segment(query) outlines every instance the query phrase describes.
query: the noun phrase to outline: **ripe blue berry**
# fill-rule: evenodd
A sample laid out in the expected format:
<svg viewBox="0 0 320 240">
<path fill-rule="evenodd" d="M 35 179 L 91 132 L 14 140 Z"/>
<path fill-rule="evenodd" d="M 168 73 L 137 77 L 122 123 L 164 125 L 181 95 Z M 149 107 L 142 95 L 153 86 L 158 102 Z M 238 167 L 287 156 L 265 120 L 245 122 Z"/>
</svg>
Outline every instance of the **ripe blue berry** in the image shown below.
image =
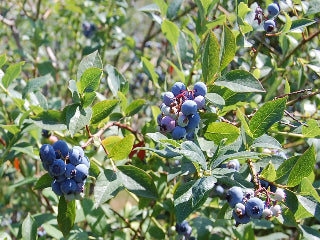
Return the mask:
<svg viewBox="0 0 320 240">
<path fill-rule="evenodd" d="M 70 163 L 66 165 L 66 168 L 65 175 L 67 178 L 71 178 L 75 177 L 76 173 L 76 170 L 74 165 Z"/>
<path fill-rule="evenodd" d="M 186 100 L 181 106 L 181 112 L 185 115 L 187 116 L 192 115 L 196 113 L 197 113 L 197 105 L 195 101 L 191 100 Z"/>
<path fill-rule="evenodd" d="M 71 164 L 75 166 L 79 164 L 80 162 L 81 156 L 80 151 L 76 148 L 72 148 L 69 153 L 69 160 Z"/>
<path fill-rule="evenodd" d="M 176 223 L 176 230 L 179 235 L 183 235 L 188 237 L 190 236 L 192 231 L 192 227 L 189 225 L 188 221 L 184 220 L 181 224 Z"/>
<path fill-rule="evenodd" d="M 166 106 L 170 106 L 171 104 L 172 102 L 173 104 L 174 98 L 174 94 L 171 92 L 165 92 L 163 96 L 163 102 Z"/>
<path fill-rule="evenodd" d="M 194 101 L 195 101 L 197 105 L 197 109 L 199 110 L 204 108 L 205 104 L 205 98 L 201 95 L 200 95 L 196 97 L 195 96 Z"/>
<path fill-rule="evenodd" d="M 57 140 L 59 141 L 55 142 L 52 146 L 55 152 L 56 156 L 57 159 L 61 158 L 65 158 L 69 153 L 69 149 L 68 146 L 65 141 L 61 140 Z"/>
<path fill-rule="evenodd" d="M 174 95 L 175 96 L 179 95 L 181 92 L 186 90 L 186 86 L 181 82 L 176 82 L 172 87 L 171 91 Z"/>
<path fill-rule="evenodd" d="M 51 134 L 48 130 L 42 129 L 42 133 L 41 133 L 44 138 L 49 138 Z"/>
<path fill-rule="evenodd" d="M 224 189 L 221 185 L 217 185 L 215 189 L 215 191 L 218 195 L 222 195 L 224 193 Z"/>
<path fill-rule="evenodd" d="M 234 160 L 230 160 L 227 164 L 227 168 L 237 170 L 235 171 L 239 171 L 240 167 L 240 164 L 238 160 L 236 159 L 232 159 Z"/>
<path fill-rule="evenodd" d="M 270 17 L 272 17 L 278 14 L 280 10 L 279 5 L 276 3 L 271 3 L 270 5 L 269 3 L 267 10 L 268 8 L 268 13 Z"/>
<path fill-rule="evenodd" d="M 39 154 L 42 161 L 44 163 L 51 165 L 56 158 L 55 151 L 53 147 L 49 144 L 45 144 L 41 146 Z"/>
<path fill-rule="evenodd" d="M 264 180 L 260 180 L 260 184 L 262 188 L 263 186 L 266 190 L 268 188 L 269 184 L 270 183 Z"/>
<path fill-rule="evenodd" d="M 60 183 L 66 180 L 66 178 L 65 174 L 58 176 L 54 176 L 54 179 L 58 182 Z"/>
<path fill-rule="evenodd" d="M 160 125 L 161 123 L 162 118 L 162 114 L 160 113 L 157 117 L 157 124 Z"/>
<path fill-rule="evenodd" d="M 52 189 L 52 190 L 56 195 L 61 196 L 63 195 L 63 192 L 61 190 L 61 184 L 55 180 L 56 181 L 53 181 L 51 185 Z"/>
<path fill-rule="evenodd" d="M 162 131 L 167 132 L 172 132 L 175 127 L 175 120 L 172 118 L 168 116 L 164 116 L 166 117 L 162 118 L 160 127 Z"/>
<path fill-rule="evenodd" d="M 275 28 L 276 24 L 274 20 L 268 20 L 264 22 L 264 30 L 268 33 L 272 32 Z"/>
<path fill-rule="evenodd" d="M 244 192 L 244 196 L 246 199 L 250 199 L 250 198 L 254 197 L 254 191 L 251 189 L 245 189 Z"/>
<path fill-rule="evenodd" d="M 250 217 L 247 215 L 246 214 L 238 216 L 235 211 L 234 209 L 232 214 L 233 216 L 233 217 L 236 221 L 237 224 L 246 224 L 250 222 Z"/>
<path fill-rule="evenodd" d="M 73 149 L 77 149 L 79 152 L 81 157 L 85 156 L 84 155 L 84 149 L 83 151 L 82 147 L 78 146 L 74 146 Z"/>
<path fill-rule="evenodd" d="M 248 200 L 245 206 L 246 208 L 246 213 L 249 217 L 256 218 L 260 218 L 262 215 L 264 208 L 264 202 L 260 199 L 256 197 L 255 197 Z"/>
<path fill-rule="evenodd" d="M 184 127 L 176 126 L 172 132 L 172 138 L 175 140 L 179 140 L 183 138 L 184 138 L 184 137 L 186 134 L 186 129 Z"/>
<path fill-rule="evenodd" d="M 66 169 L 66 167 L 65 162 L 61 159 L 57 159 L 57 161 L 56 159 L 50 167 L 49 170 L 53 176 L 59 176 L 64 174 Z"/>
<path fill-rule="evenodd" d="M 65 181 L 61 183 L 61 187 L 60 187 L 62 192 L 65 194 L 70 194 L 75 192 L 77 186 L 76 182 L 72 179 L 66 179 Z"/>
<path fill-rule="evenodd" d="M 81 164 L 83 164 L 87 166 L 89 170 L 90 166 L 90 161 L 88 157 L 86 156 L 85 156 L 81 158 L 80 163 Z"/>
<path fill-rule="evenodd" d="M 189 116 L 188 117 L 188 121 L 189 119 L 188 125 L 186 127 L 187 133 L 192 132 L 197 128 L 200 122 L 200 115 L 197 113 L 193 114 L 195 115 Z"/>
<path fill-rule="evenodd" d="M 233 209 L 237 203 L 241 203 L 243 199 L 243 193 L 241 188 L 236 186 L 234 186 L 227 191 L 226 198 L 229 204 Z"/>
<path fill-rule="evenodd" d="M 196 97 L 200 95 L 204 97 L 206 95 L 207 91 L 207 86 L 202 82 L 197 82 L 194 86 L 194 96 Z"/>
<path fill-rule="evenodd" d="M 186 139 L 190 141 L 193 141 L 194 139 L 194 132 L 188 132 L 186 135 Z"/>
<path fill-rule="evenodd" d="M 76 166 L 76 174 L 74 178 L 76 182 L 83 182 L 87 178 L 89 171 L 88 167 L 84 164 L 80 164 Z"/>
<path fill-rule="evenodd" d="M 77 186 L 75 192 L 76 193 L 82 193 L 84 190 L 85 180 L 84 182 L 78 183 L 77 182 Z"/>
</svg>

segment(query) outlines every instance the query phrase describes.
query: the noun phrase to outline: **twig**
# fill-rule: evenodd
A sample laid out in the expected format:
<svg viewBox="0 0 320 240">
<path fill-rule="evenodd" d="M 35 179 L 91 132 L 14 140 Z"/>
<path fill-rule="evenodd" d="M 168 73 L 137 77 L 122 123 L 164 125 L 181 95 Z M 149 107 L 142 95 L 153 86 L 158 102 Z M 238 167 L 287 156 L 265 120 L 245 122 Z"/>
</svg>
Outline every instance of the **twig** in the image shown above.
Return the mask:
<svg viewBox="0 0 320 240">
<path fill-rule="evenodd" d="M 274 100 L 281 98 L 283 98 L 287 96 L 290 96 L 295 94 L 302 93 L 308 91 L 312 91 L 312 89 L 302 89 L 304 90 L 300 90 L 293 92 L 289 93 L 278 96 L 273 99 Z"/>
<path fill-rule="evenodd" d="M 320 93 L 320 90 L 318 90 L 316 91 L 311 93 L 307 95 L 301 96 L 300 96 L 297 98 L 291 101 L 287 102 L 287 106 L 289 106 L 293 105 L 297 102 L 302 100 L 316 95 Z"/>
<path fill-rule="evenodd" d="M 280 124 L 286 125 L 293 128 L 297 128 L 298 127 L 294 125 L 283 121 L 279 121 Z"/>
<path fill-rule="evenodd" d="M 260 189 L 261 185 L 260 187 L 260 182 L 258 178 L 258 174 L 255 169 L 255 168 L 251 159 L 248 159 L 247 161 L 250 171 L 252 175 L 253 179 L 252 179 L 256 189 Z"/>
<path fill-rule="evenodd" d="M 304 123 L 299 120 L 291 113 L 286 110 L 284 110 L 284 113 L 291 118 L 296 121 L 300 124 L 304 126 L 308 127 L 308 125 Z"/>
</svg>

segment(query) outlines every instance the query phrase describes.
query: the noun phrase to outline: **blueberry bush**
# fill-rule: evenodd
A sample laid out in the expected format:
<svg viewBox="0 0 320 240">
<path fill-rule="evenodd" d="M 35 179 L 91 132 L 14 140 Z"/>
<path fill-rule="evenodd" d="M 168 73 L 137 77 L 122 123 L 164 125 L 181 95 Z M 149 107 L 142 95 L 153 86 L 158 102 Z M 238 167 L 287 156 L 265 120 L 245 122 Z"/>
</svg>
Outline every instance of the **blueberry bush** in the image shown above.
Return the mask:
<svg viewBox="0 0 320 240">
<path fill-rule="evenodd" d="M 319 125 L 320 115 L 320 56 L 319 39 L 320 0 L 281 0 L 277 1 L 221 0 L 108 0 L 61 1 L 45 0 L 0 1 L 0 235 L 0 239 L 197 239 L 320 239 L 320 129 Z"/>
</svg>

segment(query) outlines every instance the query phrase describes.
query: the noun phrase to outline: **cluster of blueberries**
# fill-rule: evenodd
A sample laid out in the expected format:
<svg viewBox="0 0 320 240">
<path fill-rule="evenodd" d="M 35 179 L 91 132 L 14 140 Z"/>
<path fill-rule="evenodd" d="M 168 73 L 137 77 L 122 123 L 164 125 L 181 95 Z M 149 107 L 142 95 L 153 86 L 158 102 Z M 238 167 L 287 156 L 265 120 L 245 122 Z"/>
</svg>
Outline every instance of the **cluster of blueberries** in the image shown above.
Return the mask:
<svg viewBox="0 0 320 240">
<path fill-rule="evenodd" d="M 196 240 L 196 238 L 191 236 L 192 231 L 192 227 L 189 225 L 188 221 L 185 220 L 180 223 L 182 224 L 176 223 L 176 224 L 175 228 L 177 233 L 184 236 L 184 239 L 189 240 Z"/>
<path fill-rule="evenodd" d="M 200 122 L 200 114 L 197 112 L 205 107 L 205 96 L 207 92 L 207 86 L 202 82 L 198 82 L 194 85 L 193 90 L 187 90 L 185 85 L 181 82 L 176 82 L 172 87 L 171 91 L 164 93 L 163 98 L 163 102 L 161 106 L 161 112 L 157 119 L 158 124 L 162 133 L 171 133 L 173 139 L 178 140 L 182 139 L 186 137 L 189 140 L 193 140 L 194 136 L 194 131 L 198 126 Z"/>
<path fill-rule="evenodd" d="M 39 155 L 42 162 L 43 168 L 48 171 L 49 175 L 53 178 L 52 187 L 53 192 L 59 196 L 64 195 L 66 200 L 70 201 L 74 199 L 80 199 L 83 195 L 85 183 L 88 175 L 89 174 L 90 162 L 88 158 L 84 153 L 83 149 L 79 146 L 74 146 L 70 151 L 67 142 L 60 140 L 52 144 L 45 144 L 41 146 Z"/>
<path fill-rule="evenodd" d="M 265 31 L 269 33 L 273 31 L 274 30 L 276 26 L 275 17 L 279 14 L 280 10 L 280 5 L 279 7 L 278 3 L 272 3 L 270 4 L 269 4 L 267 9 L 268 11 L 268 21 L 267 19 L 264 23 L 264 27 Z"/>
<path fill-rule="evenodd" d="M 251 189 L 243 189 L 239 187 L 235 186 L 227 190 L 226 198 L 229 204 L 233 209 L 233 217 L 236 221 L 236 225 L 241 224 L 245 224 L 249 222 L 253 219 L 259 219 L 263 218 L 269 220 L 273 216 L 278 217 L 281 213 L 281 207 L 278 202 L 284 201 L 286 195 L 283 189 L 278 188 L 272 196 L 274 201 L 270 202 L 266 201 L 254 196 L 254 191 Z"/>
</svg>

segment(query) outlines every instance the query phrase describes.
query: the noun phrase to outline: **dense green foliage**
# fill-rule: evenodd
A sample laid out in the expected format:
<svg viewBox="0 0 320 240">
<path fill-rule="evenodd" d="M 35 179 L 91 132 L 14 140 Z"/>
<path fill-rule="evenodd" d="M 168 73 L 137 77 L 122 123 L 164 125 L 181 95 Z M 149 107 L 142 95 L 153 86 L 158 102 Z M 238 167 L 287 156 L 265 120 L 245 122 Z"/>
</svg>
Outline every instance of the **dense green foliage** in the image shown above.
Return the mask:
<svg viewBox="0 0 320 240">
<path fill-rule="evenodd" d="M 66 1 L 42 0 L 31 1 L 0 1 L 0 239 L 263 239 L 320 239 L 320 133 L 319 122 L 320 64 L 319 33 L 320 1 L 284 0 L 267 8 L 274 1 L 222 0 L 154 0 L 146 1 L 104 0 Z M 89 176 L 86 180 L 83 199 L 70 201 L 63 194 L 60 198 L 51 189 L 52 178 L 45 170 L 39 155 L 41 146 L 55 143 L 58 139 L 67 142 L 70 149 L 74 146 L 81 146 L 90 160 Z M 157 125 L 164 92 L 170 91 L 175 82 L 183 82 L 190 93 L 197 82 L 204 82 L 208 90 L 205 96 L 205 107 L 198 110 L 201 119 L 193 138 L 176 140 Z M 232 206 L 242 201 L 241 196 L 231 205 L 227 189 L 239 186 L 244 191 L 253 190 L 256 198 L 247 199 L 252 210 L 242 210 L 243 205 L 237 205 L 239 211 L 247 211 L 251 218 L 244 224 L 236 224 Z M 274 213 L 270 219 L 261 218 L 261 211 L 268 206 Z M 285 189 L 286 198 L 282 198 L 283 190 L 274 193 L 272 188 Z M 188 95 L 182 95 L 175 105 Z M 69 156 L 62 159 L 68 163 Z"/>
</svg>

